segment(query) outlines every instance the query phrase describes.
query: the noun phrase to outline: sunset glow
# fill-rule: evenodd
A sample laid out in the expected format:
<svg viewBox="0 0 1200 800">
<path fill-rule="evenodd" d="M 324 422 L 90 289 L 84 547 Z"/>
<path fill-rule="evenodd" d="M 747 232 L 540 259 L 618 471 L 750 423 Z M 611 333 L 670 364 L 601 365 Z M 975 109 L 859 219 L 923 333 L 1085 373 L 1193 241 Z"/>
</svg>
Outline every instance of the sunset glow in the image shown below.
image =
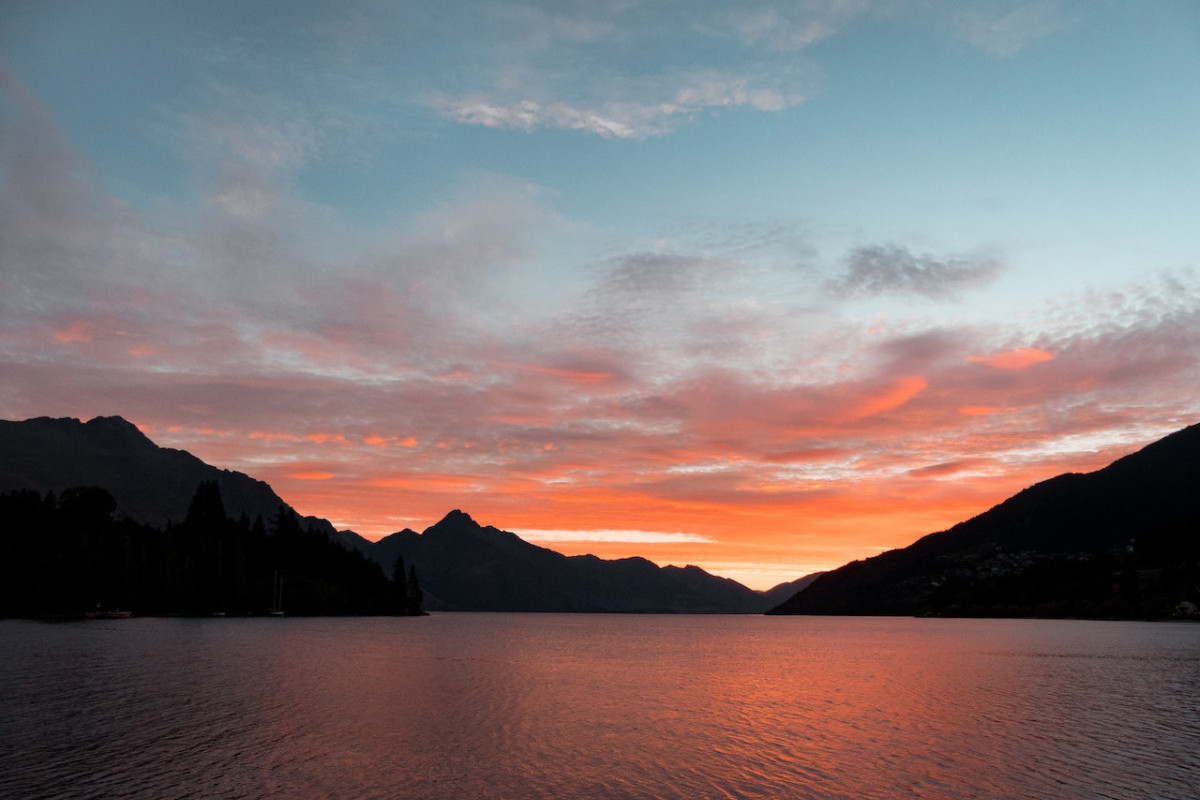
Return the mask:
<svg viewBox="0 0 1200 800">
<path fill-rule="evenodd" d="M 580 4 L 481 2 L 456 13 L 429 4 L 288 6 L 277 18 L 260 7 L 118 3 L 15 3 L 0 14 L 0 417 L 124 415 L 157 442 L 266 481 L 294 508 L 374 539 L 407 527 L 420 531 L 454 509 L 558 551 L 698 565 L 760 588 L 908 544 L 1060 472 L 1093 470 L 1200 418 L 1200 227 L 1196 223 L 1200 66 L 1195 3 L 1045 4 L 1045 14 L 1019 14 L 1022 3 Z"/>
</svg>

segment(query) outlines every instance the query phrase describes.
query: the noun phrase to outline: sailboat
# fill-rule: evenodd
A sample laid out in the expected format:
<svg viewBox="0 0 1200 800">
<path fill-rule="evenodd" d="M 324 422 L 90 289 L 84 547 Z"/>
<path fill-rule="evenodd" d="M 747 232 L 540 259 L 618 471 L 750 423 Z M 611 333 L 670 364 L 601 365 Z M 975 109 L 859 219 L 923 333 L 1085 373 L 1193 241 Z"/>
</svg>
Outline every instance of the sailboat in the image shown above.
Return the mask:
<svg viewBox="0 0 1200 800">
<path fill-rule="evenodd" d="M 284 612 L 282 607 L 283 579 L 276 570 L 274 575 L 273 598 L 273 606 L 268 610 L 268 614 L 272 616 L 283 616 Z"/>
</svg>

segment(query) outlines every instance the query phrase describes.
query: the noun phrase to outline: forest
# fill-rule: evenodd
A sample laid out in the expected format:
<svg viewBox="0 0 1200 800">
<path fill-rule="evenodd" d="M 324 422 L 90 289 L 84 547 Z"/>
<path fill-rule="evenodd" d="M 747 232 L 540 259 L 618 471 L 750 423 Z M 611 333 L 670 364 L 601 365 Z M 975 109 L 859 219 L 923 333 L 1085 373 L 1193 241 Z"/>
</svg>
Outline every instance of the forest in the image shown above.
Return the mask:
<svg viewBox="0 0 1200 800">
<path fill-rule="evenodd" d="M 190 615 L 194 616 L 271 614 L 306 615 L 423 615 L 423 595 L 415 567 L 398 560 L 391 579 L 377 563 L 330 540 L 326 534 L 302 524 L 295 512 L 282 504 L 271 519 L 228 516 L 216 481 L 200 482 L 183 521 L 161 529 L 116 516 L 117 502 L 106 489 L 81 487 L 43 494 L 31 490 L 0 493 L 0 617 L 77 618 L 93 612 L 131 611 L 139 615 Z"/>
</svg>

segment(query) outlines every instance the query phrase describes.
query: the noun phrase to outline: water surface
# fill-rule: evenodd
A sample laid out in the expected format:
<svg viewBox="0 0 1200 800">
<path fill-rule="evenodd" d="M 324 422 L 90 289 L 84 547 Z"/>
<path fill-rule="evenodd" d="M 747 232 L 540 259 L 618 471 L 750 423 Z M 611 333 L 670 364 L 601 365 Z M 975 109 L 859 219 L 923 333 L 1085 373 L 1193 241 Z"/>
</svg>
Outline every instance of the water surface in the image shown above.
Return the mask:
<svg viewBox="0 0 1200 800">
<path fill-rule="evenodd" d="M 441 614 L 426 618 L 308 619 L 145 619 L 60 624 L 0 621 L 0 797 L 17 798 L 689 798 L 1200 798 L 1200 625 L 1048 621 L 694 616 Z"/>
</svg>

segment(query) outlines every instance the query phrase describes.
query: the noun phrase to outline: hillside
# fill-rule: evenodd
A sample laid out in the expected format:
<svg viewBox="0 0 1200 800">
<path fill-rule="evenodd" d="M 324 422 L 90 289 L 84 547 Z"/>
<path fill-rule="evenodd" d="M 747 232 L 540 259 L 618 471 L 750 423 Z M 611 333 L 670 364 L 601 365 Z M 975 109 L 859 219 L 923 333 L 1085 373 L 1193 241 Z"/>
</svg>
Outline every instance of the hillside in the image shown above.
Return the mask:
<svg viewBox="0 0 1200 800">
<path fill-rule="evenodd" d="M 768 612 L 780 614 L 915 614 L 1159 618 L 1191 613 L 1189 603 L 1200 605 L 1200 427 L 1188 427 L 1090 474 L 1064 474 L 1030 487 L 993 508 L 946 531 L 928 535 L 908 547 L 848 564 L 823 576 L 806 589 Z"/>
<path fill-rule="evenodd" d="M 696 567 L 660 567 L 640 557 L 610 561 L 591 556 L 568 556 L 525 542 L 514 534 L 479 525 L 457 510 L 421 534 L 405 530 L 373 544 L 351 531 L 336 531 L 328 521 L 313 517 L 301 517 L 296 525 L 372 558 L 390 577 L 398 556 L 417 569 L 431 609 L 475 610 L 712 613 L 759 613 L 773 604 L 768 598 L 731 580 L 713 576 Z M 259 518 L 269 523 L 282 509 L 292 512 L 268 484 L 238 472 L 212 467 L 186 451 L 159 447 L 132 424 L 119 417 L 98 417 L 87 422 L 43 417 L 20 422 L 0 421 L 0 493 L 29 492 L 60 495 L 74 487 L 97 486 L 115 500 L 112 518 L 159 529 L 185 521 L 199 485 L 212 481 L 218 486 L 224 512 L 236 521 L 244 514 L 247 526 Z"/>
<path fill-rule="evenodd" d="M 131 423 L 118 416 L 93 418 L 85 423 L 77 419 L 41 417 L 20 422 L 0 420 L 0 492 L 23 490 L 60 493 L 65 489 L 82 486 L 101 486 L 117 500 L 116 514 L 139 523 L 160 527 L 183 521 L 198 484 L 205 481 L 217 481 L 226 510 L 235 518 L 244 513 L 252 522 L 257 516 L 269 520 L 284 502 L 267 483 L 238 472 L 216 468 L 185 451 L 158 446 Z M 315 517 L 301 517 L 301 521 L 349 547 L 360 549 L 367 541 L 350 532 L 337 532 L 328 521 Z"/>
</svg>

